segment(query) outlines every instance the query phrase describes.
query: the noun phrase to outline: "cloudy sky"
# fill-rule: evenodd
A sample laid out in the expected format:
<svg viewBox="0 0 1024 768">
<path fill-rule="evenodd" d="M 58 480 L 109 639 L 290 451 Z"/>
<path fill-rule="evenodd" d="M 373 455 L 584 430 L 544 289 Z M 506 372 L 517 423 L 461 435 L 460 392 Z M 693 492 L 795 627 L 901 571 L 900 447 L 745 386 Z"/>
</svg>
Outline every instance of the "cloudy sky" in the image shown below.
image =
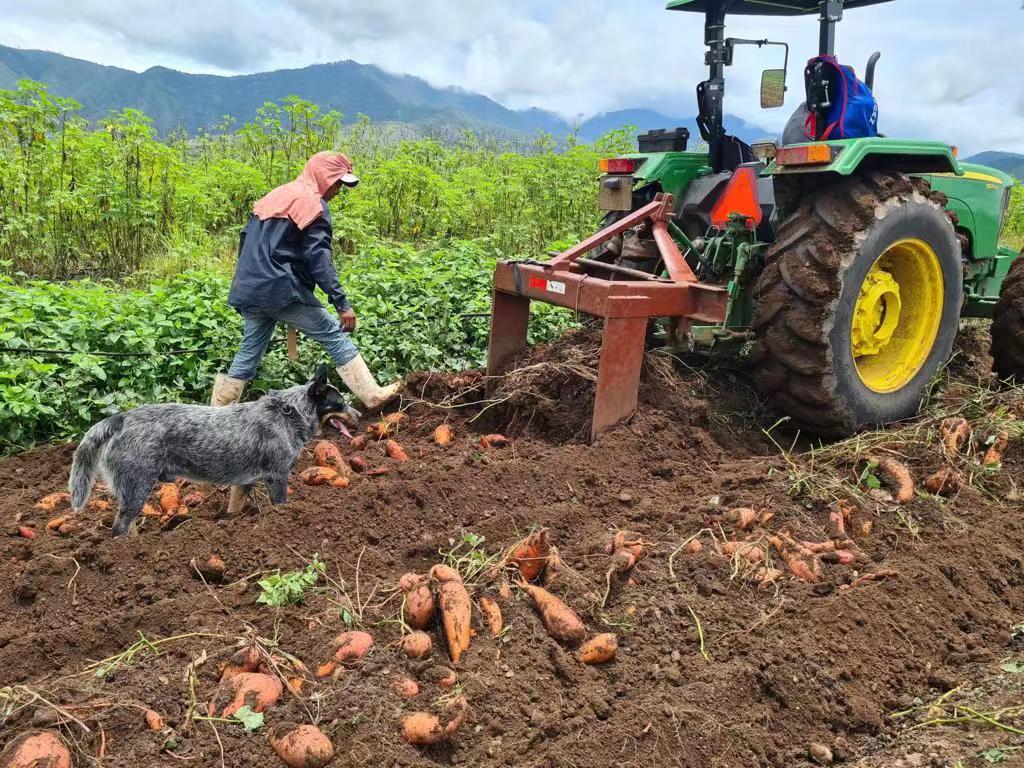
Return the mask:
<svg viewBox="0 0 1024 768">
<path fill-rule="evenodd" d="M 703 76 L 700 16 L 663 11 L 663 0 L 153 0 L 0 0 L 0 44 L 43 49 L 141 71 L 156 64 L 190 72 L 225 74 L 245 73 L 346 59 L 375 64 L 390 71 L 417 75 L 436 85 L 453 85 L 485 94 L 510 107 L 540 106 L 571 117 L 630 107 L 652 107 L 677 117 L 694 113 L 693 85 Z M 990 148 L 1024 152 L 1024 12 L 1021 0 L 895 0 L 882 6 L 848 12 L 839 33 L 840 59 L 861 69 L 873 49 L 883 51 L 876 84 L 883 132 L 945 139 L 970 152 Z M 785 110 L 761 111 L 755 97 L 760 68 L 779 64 L 778 48 L 767 52 L 743 47 L 728 75 L 727 111 L 768 129 L 779 128 L 799 98 L 801 63 L 816 51 L 816 24 L 812 19 L 752 20 L 734 16 L 727 33 L 737 37 L 771 37 L 792 44 L 791 92 Z"/>
</svg>

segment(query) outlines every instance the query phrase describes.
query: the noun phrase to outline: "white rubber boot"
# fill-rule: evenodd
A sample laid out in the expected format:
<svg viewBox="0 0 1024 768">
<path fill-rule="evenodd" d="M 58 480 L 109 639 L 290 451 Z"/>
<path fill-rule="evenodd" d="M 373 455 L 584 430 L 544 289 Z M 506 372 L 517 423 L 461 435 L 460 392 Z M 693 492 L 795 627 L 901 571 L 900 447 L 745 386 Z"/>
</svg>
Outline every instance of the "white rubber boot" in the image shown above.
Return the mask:
<svg viewBox="0 0 1024 768">
<path fill-rule="evenodd" d="M 214 384 L 210 405 L 216 407 L 231 405 L 239 402 L 244 390 L 246 383 L 244 380 L 232 378 L 224 374 L 217 374 Z"/>
<path fill-rule="evenodd" d="M 389 385 L 382 387 L 377 384 L 361 355 L 357 355 L 354 359 L 336 369 L 343 382 L 353 395 L 358 398 L 367 409 L 375 410 L 385 405 L 398 396 L 405 383 L 399 380 Z"/>
</svg>

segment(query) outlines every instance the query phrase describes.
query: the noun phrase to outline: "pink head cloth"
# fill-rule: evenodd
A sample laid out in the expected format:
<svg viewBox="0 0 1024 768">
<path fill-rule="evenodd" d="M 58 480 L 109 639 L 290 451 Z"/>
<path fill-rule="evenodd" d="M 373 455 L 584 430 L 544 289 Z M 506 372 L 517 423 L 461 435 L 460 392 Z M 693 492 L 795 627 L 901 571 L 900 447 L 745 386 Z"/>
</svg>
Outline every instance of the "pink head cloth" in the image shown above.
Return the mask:
<svg viewBox="0 0 1024 768">
<path fill-rule="evenodd" d="M 261 220 L 289 217 L 301 229 L 305 229 L 322 214 L 321 201 L 325 192 L 344 176 L 352 173 L 353 167 L 352 161 L 344 154 L 332 152 L 319 152 L 311 157 L 301 173 L 295 180 L 275 188 L 253 205 L 253 213 Z"/>
</svg>

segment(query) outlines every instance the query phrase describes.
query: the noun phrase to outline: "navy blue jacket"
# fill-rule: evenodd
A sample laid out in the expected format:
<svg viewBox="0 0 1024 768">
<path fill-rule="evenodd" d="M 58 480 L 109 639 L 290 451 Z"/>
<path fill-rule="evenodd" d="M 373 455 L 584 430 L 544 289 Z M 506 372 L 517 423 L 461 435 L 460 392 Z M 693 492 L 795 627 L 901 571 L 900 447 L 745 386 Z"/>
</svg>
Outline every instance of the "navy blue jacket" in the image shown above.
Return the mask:
<svg viewBox="0 0 1024 768">
<path fill-rule="evenodd" d="M 340 284 L 332 257 L 332 223 L 326 202 L 322 201 L 323 215 L 301 231 L 290 218 L 270 218 L 263 221 L 253 214 L 240 236 L 238 260 L 228 298 L 228 304 L 243 313 L 272 313 L 292 303 L 322 306 L 313 293 L 318 285 L 339 313 L 349 310 L 350 305 Z"/>
</svg>

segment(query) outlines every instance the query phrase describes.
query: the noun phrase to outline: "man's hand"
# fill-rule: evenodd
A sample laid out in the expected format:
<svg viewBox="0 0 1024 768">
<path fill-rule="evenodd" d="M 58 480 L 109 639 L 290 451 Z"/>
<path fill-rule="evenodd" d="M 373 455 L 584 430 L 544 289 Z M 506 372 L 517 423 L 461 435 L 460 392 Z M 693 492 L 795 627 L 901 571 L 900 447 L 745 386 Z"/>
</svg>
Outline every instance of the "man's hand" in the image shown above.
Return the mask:
<svg viewBox="0 0 1024 768">
<path fill-rule="evenodd" d="M 347 333 L 351 333 L 356 329 L 357 321 L 357 317 L 352 309 L 348 309 L 340 314 L 340 318 L 342 329 Z"/>
</svg>

